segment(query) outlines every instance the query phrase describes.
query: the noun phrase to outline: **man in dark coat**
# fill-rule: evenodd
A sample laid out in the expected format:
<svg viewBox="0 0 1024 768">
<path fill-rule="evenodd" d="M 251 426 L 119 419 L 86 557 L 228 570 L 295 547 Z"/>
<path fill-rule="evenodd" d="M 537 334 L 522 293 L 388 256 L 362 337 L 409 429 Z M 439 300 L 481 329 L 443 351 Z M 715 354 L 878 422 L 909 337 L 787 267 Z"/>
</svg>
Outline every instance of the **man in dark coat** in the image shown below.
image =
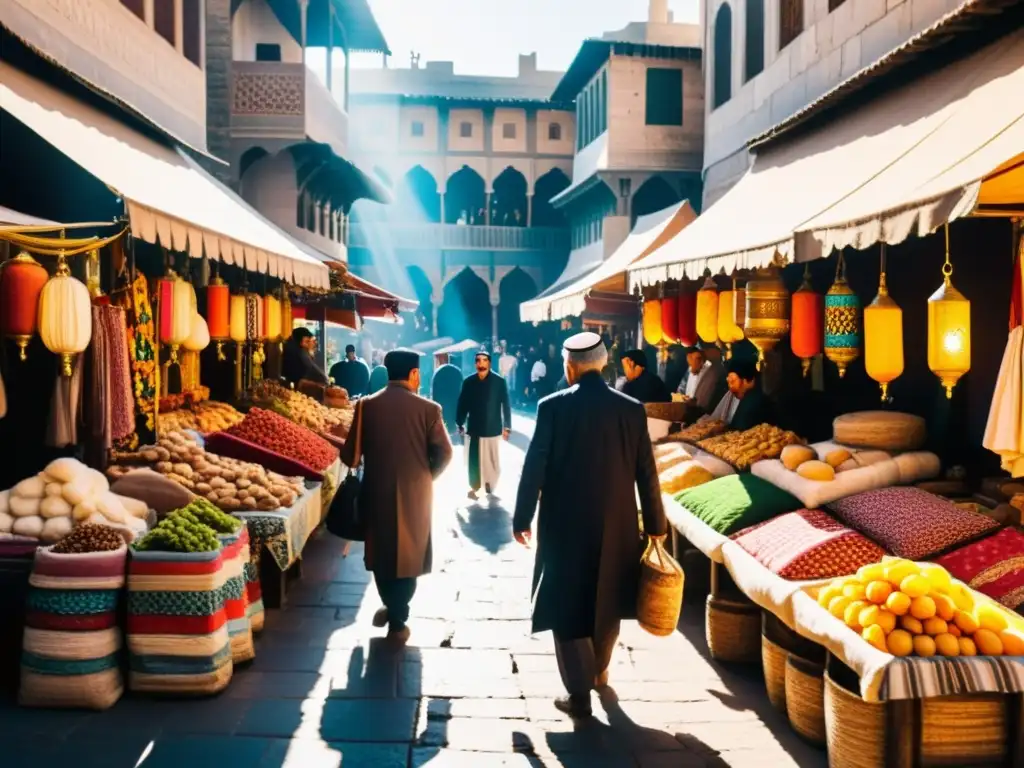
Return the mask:
<svg viewBox="0 0 1024 768">
<path fill-rule="evenodd" d="M 417 577 L 430 572 L 432 561 L 431 528 L 433 482 L 450 462 L 453 452 L 438 405 L 416 394 L 420 386 L 419 354 L 410 350 L 393 350 L 384 358 L 389 381 L 384 390 L 360 400 L 349 435 L 361 434 L 361 449 L 364 471 L 359 498 L 360 508 L 366 511 L 365 566 L 371 571 L 384 606 L 374 617 L 374 626 L 389 626 L 388 640 L 396 645 L 404 645 L 410 634 L 408 627 L 409 604 L 415 592 Z M 348 439 L 341 452 L 341 460 L 347 467 L 355 464 L 355 439 Z"/>
<path fill-rule="evenodd" d="M 282 360 L 282 376 L 290 383 L 297 386 L 300 381 L 307 380 L 324 385 L 328 384 L 328 379 L 326 375 L 316 364 L 313 358 L 317 345 L 316 338 L 308 328 L 300 327 L 293 330 L 291 337 L 284 344 Z"/>
<path fill-rule="evenodd" d="M 432 385 L 432 399 L 441 406 L 444 420 L 449 434 L 455 432 L 457 427 L 456 422 L 458 401 L 464 377 L 458 367 L 449 363 L 438 367 L 434 374 Z"/>
<path fill-rule="evenodd" d="M 566 373 L 570 387 L 540 401 L 534 434 L 525 459 L 513 518 L 513 533 L 518 542 L 528 546 L 538 500 L 537 552 L 533 582 L 533 632 L 553 630 L 561 677 L 570 696 L 555 701 L 560 710 L 574 716 L 590 715 L 590 689 L 607 684 L 607 672 L 621 619 L 635 618 L 640 561 L 645 546 L 638 523 L 635 489 L 639 490 L 645 534 L 664 537 L 667 527 L 645 412 L 637 402 L 608 387 L 600 374 L 607 361 L 607 351 L 598 335 L 584 332 L 565 341 Z"/>
<path fill-rule="evenodd" d="M 374 394 L 380 391 L 386 387 L 389 381 L 389 375 L 385 365 L 377 365 L 371 372 L 368 385 L 368 394 Z"/>
<path fill-rule="evenodd" d="M 500 474 L 500 444 L 503 439 L 508 441 L 511 430 L 511 410 L 506 380 L 491 371 L 491 355 L 484 348 L 475 355 L 476 373 L 464 379 L 458 401 L 456 421 L 460 436 L 468 432 L 469 440 L 466 450 L 470 489 L 469 498 L 475 500 L 482 486 L 490 496 L 496 487 Z"/>
<path fill-rule="evenodd" d="M 348 344 L 345 350 L 345 357 L 340 361 L 332 366 L 330 370 L 330 376 L 337 386 L 346 389 L 350 397 L 359 397 L 367 394 L 370 377 L 370 371 L 365 361 L 357 357 L 354 345 Z"/>
<path fill-rule="evenodd" d="M 637 400 L 641 403 L 654 403 L 671 402 L 671 394 L 664 382 L 655 373 L 648 370 L 648 362 L 645 353 L 637 348 L 626 352 L 623 356 L 622 362 L 627 381 L 622 389 L 623 393 Z"/>
</svg>

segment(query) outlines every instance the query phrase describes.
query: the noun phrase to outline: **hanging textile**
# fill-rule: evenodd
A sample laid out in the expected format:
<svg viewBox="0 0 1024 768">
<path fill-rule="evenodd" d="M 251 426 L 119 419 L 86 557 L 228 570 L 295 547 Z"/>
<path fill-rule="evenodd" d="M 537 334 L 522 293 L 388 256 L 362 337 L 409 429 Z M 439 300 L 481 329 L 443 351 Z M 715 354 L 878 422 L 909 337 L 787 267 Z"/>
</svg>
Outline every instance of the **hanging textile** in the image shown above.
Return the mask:
<svg viewBox="0 0 1024 768">
<path fill-rule="evenodd" d="M 156 394 L 154 339 L 155 332 L 153 315 L 149 297 L 149 288 L 145 276 L 140 273 L 119 295 L 118 304 L 126 313 L 129 359 L 131 371 L 134 402 L 133 417 L 135 413 L 145 417 L 145 428 L 151 432 L 155 432 L 154 401 Z M 132 432 L 131 438 L 124 448 L 133 449 L 138 445 L 138 436 Z"/>
<path fill-rule="evenodd" d="M 102 466 L 106 452 L 112 447 L 111 432 L 110 376 L 110 354 L 108 330 L 104 315 L 104 307 L 93 305 L 92 310 L 93 333 L 89 349 L 87 401 L 87 423 L 89 430 L 89 438 L 87 444 L 87 453 L 90 463 Z"/>
<path fill-rule="evenodd" d="M 85 355 L 74 355 L 72 376 L 57 375 L 50 412 L 50 417 L 47 433 L 47 444 L 55 449 L 78 445 L 78 427 L 81 408 L 83 369 Z"/>
<path fill-rule="evenodd" d="M 0 372 L 0 419 L 5 418 L 7 411 L 7 406 L 6 391 L 3 383 L 2 372 Z"/>
<path fill-rule="evenodd" d="M 110 389 L 111 425 L 111 436 L 114 441 L 124 440 L 134 432 L 134 403 L 132 395 L 131 376 L 128 347 L 128 337 L 126 321 L 126 313 L 121 307 L 103 306 L 104 324 L 107 333 Z"/>
<path fill-rule="evenodd" d="M 1000 456 L 1002 468 L 1016 478 L 1024 476 L 1024 390 L 1024 314 L 1024 307 L 1021 302 L 1024 261 L 1024 238 L 1018 237 L 1018 251 L 1013 268 L 1013 283 L 1011 293 L 1010 333 L 997 379 L 983 442 L 984 447 Z"/>
</svg>

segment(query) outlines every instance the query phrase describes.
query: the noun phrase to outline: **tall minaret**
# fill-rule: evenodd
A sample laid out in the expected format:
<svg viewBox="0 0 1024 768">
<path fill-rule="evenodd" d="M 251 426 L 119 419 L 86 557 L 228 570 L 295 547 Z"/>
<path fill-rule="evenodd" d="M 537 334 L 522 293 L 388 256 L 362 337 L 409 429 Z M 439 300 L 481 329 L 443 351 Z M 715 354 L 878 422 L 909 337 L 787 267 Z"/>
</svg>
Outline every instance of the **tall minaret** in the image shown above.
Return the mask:
<svg viewBox="0 0 1024 768">
<path fill-rule="evenodd" d="M 668 0 L 649 0 L 648 23 L 665 24 L 670 23 L 670 15 L 668 7 Z"/>
</svg>

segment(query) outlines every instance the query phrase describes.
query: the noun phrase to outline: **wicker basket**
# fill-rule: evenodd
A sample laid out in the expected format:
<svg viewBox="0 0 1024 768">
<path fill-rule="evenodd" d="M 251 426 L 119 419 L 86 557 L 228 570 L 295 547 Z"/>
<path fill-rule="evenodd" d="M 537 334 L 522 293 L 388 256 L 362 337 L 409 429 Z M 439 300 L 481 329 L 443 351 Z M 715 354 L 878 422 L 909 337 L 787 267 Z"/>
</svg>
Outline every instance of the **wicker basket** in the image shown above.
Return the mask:
<svg viewBox="0 0 1024 768">
<path fill-rule="evenodd" d="M 786 712 L 786 700 L 785 673 L 788 654 L 785 649 L 770 640 L 762 634 L 761 645 L 762 663 L 766 687 L 769 700 L 773 707 L 782 712 Z"/>
<path fill-rule="evenodd" d="M 817 746 L 824 746 L 826 742 L 826 733 L 824 709 L 824 665 L 790 653 L 787 659 L 785 670 L 785 699 L 787 716 L 794 731 L 805 740 Z"/>
<path fill-rule="evenodd" d="M 642 559 L 637 602 L 637 614 L 638 622 L 643 629 L 656 636 L 668 636 L 676 630 L 681 612 L 684 579 L 682 568 L 665 550 L 662 538 L 651 537 Z"/>
<path fill-rule="evenodd" d="M 753 602 L 743 603 L 712 596 L 708 597 L 706 605 L 706 640 L 712 658 L 718 661 L 751 664 L 760 662 L 760 610 Z"/>
</svg>

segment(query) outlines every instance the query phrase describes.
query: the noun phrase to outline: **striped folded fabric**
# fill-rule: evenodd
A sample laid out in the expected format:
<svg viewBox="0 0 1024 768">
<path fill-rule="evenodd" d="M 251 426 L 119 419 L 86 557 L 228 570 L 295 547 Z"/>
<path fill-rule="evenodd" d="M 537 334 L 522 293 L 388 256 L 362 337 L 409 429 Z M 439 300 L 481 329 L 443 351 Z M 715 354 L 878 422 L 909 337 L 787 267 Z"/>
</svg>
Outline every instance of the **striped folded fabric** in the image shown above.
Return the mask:
<svg viewBox="0 0 1024 768">
<path fill-rule="evenodd" d="M 944 696 L 989 693 L 1024 693 L 1024 660 L 1020 657 L 1002 657 L 978 656 L 950 658 L 937 657 L 925 658 L 913 657 L 897 658 L 886 667 L 886 675 L 880 691 L 880 698 L 884 700 L 929 698 Z"/>
</svg>

